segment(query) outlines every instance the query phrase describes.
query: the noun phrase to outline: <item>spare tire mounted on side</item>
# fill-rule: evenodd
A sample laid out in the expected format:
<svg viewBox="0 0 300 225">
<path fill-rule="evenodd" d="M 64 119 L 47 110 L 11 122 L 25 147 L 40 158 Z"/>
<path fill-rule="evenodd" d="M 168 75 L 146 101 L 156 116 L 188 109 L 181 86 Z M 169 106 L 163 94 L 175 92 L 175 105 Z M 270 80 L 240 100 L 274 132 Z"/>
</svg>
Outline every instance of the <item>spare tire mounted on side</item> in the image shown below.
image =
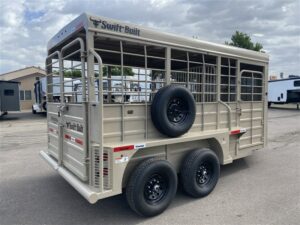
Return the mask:
<svg viewBox="0 0 300 225">
<path fill-rule="evenodd" d="M 158 91 L 154 97 L 151 107 L 151 113 L 152 121 L 154 125 L 161 133 L 166 135 L 170 137 L 177 137 L 187 132 L 192 126 L 194 122 L 195 118 L 196 111 L 195 102 L 193 96 L 189 90 L 181 86 L 177 86 L 169 85 L 162 88 Z"/>
</svg>

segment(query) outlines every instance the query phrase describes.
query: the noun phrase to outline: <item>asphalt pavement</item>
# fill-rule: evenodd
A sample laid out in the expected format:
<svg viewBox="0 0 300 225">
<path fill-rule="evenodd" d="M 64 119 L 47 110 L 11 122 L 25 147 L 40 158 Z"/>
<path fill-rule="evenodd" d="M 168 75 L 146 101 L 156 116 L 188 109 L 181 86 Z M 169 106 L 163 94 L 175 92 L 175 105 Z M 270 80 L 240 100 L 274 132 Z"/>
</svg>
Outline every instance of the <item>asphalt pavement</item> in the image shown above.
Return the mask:
<svg viewBox="0 0 300 225">
<path fill-rule="evenodd" d="M 8 114 L 6 118 L 0 119 L 0 225 L 22 224 L 47 225 L 53 224 L 66 225 L 101 224 L 105 225 L 112 224 L 205 224 L 226 224 L 230 225 L 269 224 L 287 225 L 300 224 L 300 110 L 273 108 L 269 110 L 268 127 L 268 147 L 258 151 L 246 158 L 234 161 L 234 163 L 221 167 L 221 176 L 216 188 L 210 195 L 202 199 L 194 199 L 185 195 L 180 188 L 170 207 L 161 215 L 151 218 L 143 218 L 133 213 L 127 204 L 125 196 L 121 195 L 102 200 L 92 206 L 59 175 L 48 166 L 38 155 L 39 151 L 46 148 L 46 122 L 45 115 L 33 115 L 29 112 Z"/>
</svg>

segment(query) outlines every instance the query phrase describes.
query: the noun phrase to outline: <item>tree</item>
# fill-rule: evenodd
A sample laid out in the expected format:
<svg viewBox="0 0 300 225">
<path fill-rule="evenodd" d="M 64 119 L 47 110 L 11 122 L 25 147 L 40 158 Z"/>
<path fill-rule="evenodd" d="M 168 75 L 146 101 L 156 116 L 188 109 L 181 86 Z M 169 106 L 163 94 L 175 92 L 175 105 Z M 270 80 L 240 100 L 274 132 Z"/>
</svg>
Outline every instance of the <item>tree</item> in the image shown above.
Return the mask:
<svg viewBox="0 0 300 225">
<path fill-rule="evenodd" d="M 238 47 L 252 50 L 257 51 L 259 51 L 264 48 L 263 47 L 261 43 L 253 43 L 251 40 L 250 36 L 247 34 L 242 32 L 236 31 L 235 34 L 233 34 L 231 38 L 231 42 L 230 43 L 226 41 L 225 44 Z"/>
<path fill-rule="evenodd" d="M 64 77 L 68 77 L 73 78 L 81 77 L 81 70 L 73 70 L 71 71 L 64 71 Z"/>
<path fill-rule="evenodd" d="M 116 76 L 120 76 L 121 74 L 121 67 L 120 67 L 112 66 L 114 67 L 110 67 L 110 72 L 111 74 L 109 75 Z M 123 70 L 124 75 L 129 76 L 133 76 L 134 74 L 133 70 L 131 69 L 133 68 L 124 67 Z M 103 76 L 107 76 L 108 72 L 108 67 L 104 67 L 103 70 Z"/>
</svg>

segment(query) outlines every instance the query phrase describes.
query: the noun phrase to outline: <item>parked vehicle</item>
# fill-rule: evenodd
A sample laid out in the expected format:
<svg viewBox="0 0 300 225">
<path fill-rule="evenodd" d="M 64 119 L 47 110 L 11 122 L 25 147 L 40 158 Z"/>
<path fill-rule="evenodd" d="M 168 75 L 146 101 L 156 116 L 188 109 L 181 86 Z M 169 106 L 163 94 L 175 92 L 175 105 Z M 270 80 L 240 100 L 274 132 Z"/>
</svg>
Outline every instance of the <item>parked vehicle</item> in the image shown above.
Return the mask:
<svg viewBox="0 0 300 225">
<path fill-rule="evenodd" d="M 46 90 L 47 86 L 47 82 L 46 77 L 45 77 L 38 79 L 34 84 L 34 93 L 36 102 L 33 104 L 32 109 L 32 113 L 34 114 L 38 113 L 47 112 Z M 61 96 L 60 89 L 60 77 L 56 76 L 55 75 L 52 79 L 53 91 L 52 96 L 53 94 L 53 101 L 58 102 L 60 101 L 60 94 Z M 69 81 L 73 80 L 70 78 L 64 78 L 64 92 L 68 92 L 72 91 L 72 84 L 67 81 Z M 65 95 L 65 101 L 69 101 L 70 95 Z"/>
<path fill-rule="evenodd" d="M 117 103 L 128 102 L 138 102 L 145 101 L 146 99 L 144 95 L 145 94 L 141 94 L 141 88 L 150 90 L 150 83 L 146 86 L 142 83 L 134 82 L 139 78 L 135 75 L 136 76 L 131 76 L 126 78 L 126 82 L 124 79 L 122 82 L 122 76 L 118 75 L 119 76 L 113 75 L 115 76 L 110 76 L 110 80 L 104 80 L 102 81 L 103 85 L 103 89 L 106 93 L 103 93 L 104 102 L 108 103 L 109 102 Z M 82 93 L 81 95 L 82 88 L 82 84 L 80 80 L 78 80 L 74 82 L 74 90 L 79 92 L 80 93 L 75 93 L 75 100 L 81 102 L 82 100 Z M 99 84 L 98 79 L 95 85 L 95 89 L 96 93 L 99 88 Z M 122 94 L 122 88 L 125 90 L 130 90 L 130 93 Z M 142 79 L 146 79 L 149 81 L 151 80 L 150 76 L 145 75 L 147 76 L 146 77 Z"/>
<path fill-rule="evenodd" d="M 19 82 L 11 81 L 6 81 L 0 80 L 0 118 L 8 113 L 8 111 L 19 111 L 20 109 L 19 87 Z"/>
<path fill-rule="evenodd" d="M 55 34 L 48 44 L 48 56 L 46 60 L 47 82 L 47 98 L 48 148 L 40 152 L 41 156 L 85 198 L 91 203 L 112 196 L 120 194 L 125 190 L 129 206 L 137 213 L 144 216 L 154 216 L 164 211 L 170 204 L 176 193 L 178 182 L 178 173 L 184 191 L 189 195 L 196 198 L 204 197 L 213 191 L 219 179 L 220 165 L 231 163 L 236 159 L 244 157 L 265 146 L 267 142 L 267 88 L 268 54 L 178 36 L 115 20 L 83 14 Z M 57 67 L 62 82 L 65 72 L 75 68 L 81 71 L 81 77 L 72 77 L 72 83 L 79 79 L 82 87 L 70 92 L 60 91 L 60 102 L 56 102 L 53 93 L 53 72 Z M 102 72 L 111 71 L 113 67 L 121 71 L 116 80 L 121 84 L 118 89 L 108 83 L 113 79 L 112 74 Z M 117 102 L 108 96 L 112 93 L 121 97 Z M 128 101 L 127 97 L 133 95 L 141 96 L 134 101 Z M 130 88 L 123 82 L 133 82 L 138 88 Z M 135 75 L 126 74 L 127 68 L 131 68 Z M 79 100 L 75 95 L 82 95 Z M 64 100 L 70 95 L 69 101 Z"/>
<path fill-rule="evenodd" d="M 300 79 L 299 77 L 295 77 L 293 78 L 281 79 L 268 81 L 268 106 L 270 107 L 272 103 L 275 104 L 300 103 Z"/>
</svg>

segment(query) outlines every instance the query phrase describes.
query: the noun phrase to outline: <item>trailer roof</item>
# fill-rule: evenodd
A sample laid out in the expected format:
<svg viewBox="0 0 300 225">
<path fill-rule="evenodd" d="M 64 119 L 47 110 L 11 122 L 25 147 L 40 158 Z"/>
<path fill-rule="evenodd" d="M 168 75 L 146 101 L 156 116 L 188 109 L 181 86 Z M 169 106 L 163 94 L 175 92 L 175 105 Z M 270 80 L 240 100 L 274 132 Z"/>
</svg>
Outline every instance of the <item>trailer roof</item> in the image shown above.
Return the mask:
<svg viewBox="0 0 300 225">
<path fill-rule="evenodd" d="M 84 13 L 82 14 L 60 30 L 57 34 L 52 37 L 48 43 L 48 51 L 60 44 L 69 37 L 84 29 L 87 31 L 92 31 L 100 33 L 109 34 L 118 37 L 124 37 L 144 41 L 171 46 L 187 48 L 194 50 L 220 54 L 229 56 L 242 58 L 264 62 L 268 62 L 269 58 L 268 54 L 261 52 L 254 51 L 222 44 L 218 44 L 201 40 L 158 31 L 153 29 L 116 20 L 103 17 L 95 16 Z"/>
</svg>

